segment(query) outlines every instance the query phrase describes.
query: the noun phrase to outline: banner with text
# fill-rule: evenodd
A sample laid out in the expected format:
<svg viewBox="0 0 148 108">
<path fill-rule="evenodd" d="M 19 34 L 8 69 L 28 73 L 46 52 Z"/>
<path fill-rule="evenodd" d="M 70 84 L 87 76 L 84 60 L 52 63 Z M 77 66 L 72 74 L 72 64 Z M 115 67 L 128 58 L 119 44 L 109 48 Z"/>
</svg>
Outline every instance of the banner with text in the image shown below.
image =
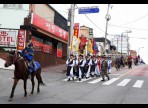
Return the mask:
<svg viewBox="0 0 148 108">
<path fill-rule="evenodd" d="M 17 46 L 17 50 L 23 50 L 25 48 L 26 42 L 26 30 L 19 30 L 18 33 L 18 37 Z"/>
</svg>

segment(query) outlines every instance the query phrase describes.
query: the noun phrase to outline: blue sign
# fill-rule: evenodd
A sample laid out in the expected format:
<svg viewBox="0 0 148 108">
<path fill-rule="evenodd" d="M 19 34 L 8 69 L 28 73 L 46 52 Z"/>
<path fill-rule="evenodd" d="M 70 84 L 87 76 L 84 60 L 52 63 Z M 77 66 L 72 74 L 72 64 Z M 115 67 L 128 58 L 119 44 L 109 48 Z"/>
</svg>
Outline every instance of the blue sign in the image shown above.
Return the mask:
<svg viewBox="0 0 148 108">
<path fill-rule="evenodd" d="M 79 14 L 85 14 L 94 13 L 98 13 L 99 12 L 99 8 L 83 8 L 85 9 L 81 8 L 77 11 L 79 11 Z"/>
</svg>

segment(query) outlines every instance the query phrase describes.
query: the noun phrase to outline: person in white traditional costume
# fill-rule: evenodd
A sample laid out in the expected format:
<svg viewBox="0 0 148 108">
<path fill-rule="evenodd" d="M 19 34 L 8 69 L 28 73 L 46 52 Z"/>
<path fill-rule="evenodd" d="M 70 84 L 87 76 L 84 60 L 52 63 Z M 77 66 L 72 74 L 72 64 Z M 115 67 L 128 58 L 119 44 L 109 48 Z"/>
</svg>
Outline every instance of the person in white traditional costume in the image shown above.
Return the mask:
<svg viewBox="0 0 148 108">
<path fill-rule="evenodd" d="M 96 67 L 95 72 L 96 77 L 100 77 L 101 71 L 101 63 L 102 61 L 101 56 L 98 56 L 97 59 L 97 63 Z"/>
<path fill-rule="evenodd" d="M 68 80 L 66 81 L 70 81 L 71 76 L 74 81 L 74 71 L 75 61 L 73 57 L 73 54 L 71 54 L 69 59 L 66 61 L 67 67 L 67 74 L 66 75 L 68 76 Z"/>
<path fill-rule="evenodd" d="M 95 54 L 92 58 L 91 73 L 91 75 L 90 73 L 91 77 L 94 77 L 96 69 L 97 64 L 97 60 Z"/>
<path fill-rule="evenodd" d="M 86 78 L 87 80 L 90 76 L 91 68 L 92 62 L 91 55 L 89 54 L 88 53 L 85 65 Z"/>
<path fill-rule="evenodd" d="M 111 57 L 109 56 L 107 61 L 108 65 L 108 74 L 110 74 L 112 69 L 111 70 L 112 66 L 111 67 L 112 62 Z"/>
<path fill-rule="evenodd" d="M 76 74 L 79 79 L 80 82 L 82 78 L 83 75 L 84 77 L 84 69 L 85 61 L 83 59 L 83 55 L 80 54 L 78 60 L 76 60 L 77 70 L 77 74 Z"/>
</svg>

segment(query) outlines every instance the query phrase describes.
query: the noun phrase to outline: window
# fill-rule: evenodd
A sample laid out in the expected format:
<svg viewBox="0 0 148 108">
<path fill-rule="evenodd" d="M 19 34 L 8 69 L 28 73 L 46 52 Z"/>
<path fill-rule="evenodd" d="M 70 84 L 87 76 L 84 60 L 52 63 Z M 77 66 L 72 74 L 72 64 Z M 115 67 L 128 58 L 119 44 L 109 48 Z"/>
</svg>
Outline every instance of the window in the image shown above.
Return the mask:
<svg viewBox="0 0 148 108">
<path fill-rule="evenodd" d="M 4 8 L 11 8 L 18 9 L 22 9 L 22 4 L 4 4 Z"/>
</svg>

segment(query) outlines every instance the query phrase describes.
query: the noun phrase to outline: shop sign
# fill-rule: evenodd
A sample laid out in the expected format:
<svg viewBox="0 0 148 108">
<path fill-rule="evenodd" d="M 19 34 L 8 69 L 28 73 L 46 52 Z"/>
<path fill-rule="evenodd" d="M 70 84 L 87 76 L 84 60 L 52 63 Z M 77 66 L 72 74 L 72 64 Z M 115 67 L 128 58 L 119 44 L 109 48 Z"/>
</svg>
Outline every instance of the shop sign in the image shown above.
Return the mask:
<svg viewBox="0 0 148 108">
<path fill-rule="evenodd" d="M 26 42 L 26 30 L 19 30 L 18 33 L 18 37 L 17 46 L 17 50 L 23 50 L 25 48 Z"/>
<path fill-rule="evenodd" d="M 10 31 L 4 30 L 0 30 L 0 46 L 3 47 L 16 47 L 16 31 Z"/>
<path fill-rule="evenodd" d="M 78 39 L 79 33 L 79 23 L 75 23 L 74 28 L 74 37 L 75 35 Z"/>
<path fill-rule="evenodd" d="M 61 38 L 62 39 L 66 41 L 68 41 L 68 32 L 59 27 L 48 21 L 34 13 L 33 12 L 31 24 L 36 26 L 54 35 Z"/>
</svg>

